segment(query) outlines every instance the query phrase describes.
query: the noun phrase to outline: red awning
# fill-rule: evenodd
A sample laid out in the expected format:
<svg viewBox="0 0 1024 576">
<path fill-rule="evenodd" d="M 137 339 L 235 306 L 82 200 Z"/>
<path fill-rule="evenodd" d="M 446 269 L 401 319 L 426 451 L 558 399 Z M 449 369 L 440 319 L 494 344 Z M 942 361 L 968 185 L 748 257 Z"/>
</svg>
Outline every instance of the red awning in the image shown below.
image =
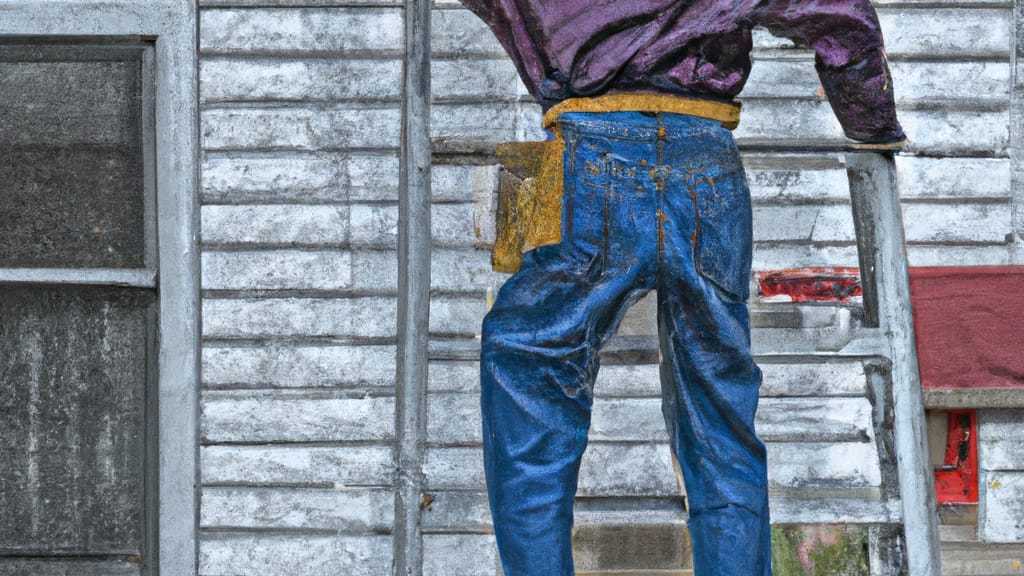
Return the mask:
<svg viewBox="0 0 1024 576">
<path fill-rule="evenodd" d="M 923 388 L 931 389 L 1024 388 L 1024 266 L 999 267 L 931 267 L 911 268 L 910 273 L 917 344 Z"/>
<path fill-rule="evenodd" d="M 995 388 L 1024 388 L 1024 266 L 977 266 L 973 267 L 912 267 L 910 273 L 917 345 L 923 387 L 932 390 Z M 758 277 L 762 298 L 802 302 L 817 301 L 845 301 L 862 294 L 857 268 L 823 267 L 759 272 Z"/>
</svg>

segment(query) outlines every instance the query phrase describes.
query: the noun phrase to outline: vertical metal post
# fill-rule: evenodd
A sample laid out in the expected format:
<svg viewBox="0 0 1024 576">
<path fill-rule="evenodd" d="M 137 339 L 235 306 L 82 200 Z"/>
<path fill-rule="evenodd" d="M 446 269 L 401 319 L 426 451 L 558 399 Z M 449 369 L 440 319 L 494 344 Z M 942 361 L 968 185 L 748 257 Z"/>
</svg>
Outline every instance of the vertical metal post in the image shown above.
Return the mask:
<svg viewBox="0 0 1024 576">
<path fill-rule="evenodd" d="M 941 567 L 934 476 L 930 465 L 913 321 L 902 214 L 896 183 L 895 163 L 892 153 L 864 152 L 846 153 L 854 219 L 863 278 L 872 280 L 865 288 L 865 307 L 877 307 L 868 311 L 868 320 L 877 319 L 877 325 L 886 337 L 891 362 L 895 427 L 895 441 L 909 573 L 915 576 L 941 576 Z"/>
<path fill-rule="evenodd" d="M 425 430 L 425 409 L 430 291 L 431 230 L 430 219 L 430 173 L 431 153 L 430 130 L 430 0 L 404 0 L 405 41 L 399 195 L 398 283 L 396 392 L 396 443 L 395 514 L 393 534 L 394 574 L 398 576 L 415 576 L 422 572 L 421 499 L 423 477 L 422 470 Z"/>
<path fill-rule="evenodd" d="M 1013 27 L 1011 61 L 1011 81 L 1009 135 L 1011 170 L 1011 184 L 1012 204 L 1011 222 L 1014 235 L 1011 250 L 1011 261 L 1016 264 L 1024 264 L 1024 5 L 1020 2 L 1013 2 Z"/>
</svg>

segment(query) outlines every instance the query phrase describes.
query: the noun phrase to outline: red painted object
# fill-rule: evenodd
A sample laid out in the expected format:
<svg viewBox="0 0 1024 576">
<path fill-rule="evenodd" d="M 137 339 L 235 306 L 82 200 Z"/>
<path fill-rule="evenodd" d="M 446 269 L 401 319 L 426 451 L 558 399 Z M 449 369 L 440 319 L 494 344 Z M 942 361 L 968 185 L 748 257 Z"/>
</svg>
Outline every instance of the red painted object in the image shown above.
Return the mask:
<svg viewBox="0 0 1024 576">
<path fill-rule="evenodd" d="M 978 473 L 976 431 L 976 412 L 972 410 L 957 410 L 948 412 L 949 421 L 943 465 L 935 470 L 937 500 L 939 504 L 978 504 Z"/>
<path fill-rule="evenodd" d="M 1024 388 L 1024 331 L 1021 327 L 1024 312 L 1024 266 L 978 266 L 974 267 L 910 267 L 910 275 L 918 353 L 923 388 L 930 390 L 1002 388 Z M 802 302 L 843 302 L 862 294 L 858 268 L 823 267 L 759 272 L 758 277 L 761 297 L 769 300 Z"/>
<path fill-rule="evenodd" d="M 779 301 L 805 302 L 812 301 L 836 301 L 843 302 L 862 295 L 858 268 L 840 267 L 818 267 L 759 272 L 758 279 L 760 294 L 764 298 Z"/>
</svg>

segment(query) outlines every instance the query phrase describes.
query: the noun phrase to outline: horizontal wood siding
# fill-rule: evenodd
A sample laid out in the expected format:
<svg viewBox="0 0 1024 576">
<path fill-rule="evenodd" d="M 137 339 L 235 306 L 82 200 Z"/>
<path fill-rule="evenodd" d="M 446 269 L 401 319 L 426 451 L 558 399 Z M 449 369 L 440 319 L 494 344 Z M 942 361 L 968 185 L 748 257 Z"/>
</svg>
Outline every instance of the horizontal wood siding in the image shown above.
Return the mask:
<svg viewBox="0 0 1024 576">
<path fill-rule="evenodd" d="M 200 82 L 202 157 L 201 222 L 203 321 L 201 448 L 202 477 L 200 575 L 379 575 L 391 572 L 392 552 L 397 271 L 396 235 L 402 63 L 404 27 L 401 4 L 269 1 L 257 2 L 200 2 Z"/>
</svg>

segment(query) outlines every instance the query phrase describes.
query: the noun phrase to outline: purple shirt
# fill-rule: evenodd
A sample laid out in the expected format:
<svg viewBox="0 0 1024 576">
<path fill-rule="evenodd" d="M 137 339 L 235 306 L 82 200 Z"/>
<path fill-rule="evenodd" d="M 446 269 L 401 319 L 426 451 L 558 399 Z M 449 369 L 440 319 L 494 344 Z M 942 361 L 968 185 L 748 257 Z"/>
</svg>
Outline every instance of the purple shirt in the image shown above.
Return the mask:
<svg viewBox="0 0 1024 576">
<path fill-rule="evenodd" d="M 760 25 L 774 33 L 815 49 L 817 71 L 835 113 L 849 138 L 873 142 L 891 142 L 904 137 L 895 113 L 892 90 L 877 14 L 868 0 L 461 0 L 489 25 L 516 65 L 528 89 L 545 109 L 568 97 L 599 95 L 608 91 L 651 91 L 730 101 L 739 94 L 750 72 L 751 28 Z"/>
</svg>

